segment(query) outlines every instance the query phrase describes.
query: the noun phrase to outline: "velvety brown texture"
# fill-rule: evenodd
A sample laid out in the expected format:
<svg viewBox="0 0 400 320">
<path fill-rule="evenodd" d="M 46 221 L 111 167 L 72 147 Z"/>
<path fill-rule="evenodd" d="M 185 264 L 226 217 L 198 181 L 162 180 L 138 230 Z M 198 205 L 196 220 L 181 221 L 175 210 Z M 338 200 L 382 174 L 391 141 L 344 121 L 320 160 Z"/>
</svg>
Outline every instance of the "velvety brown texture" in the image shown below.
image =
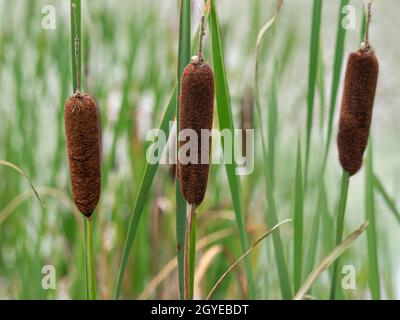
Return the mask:
<svg viewBox="0 0 400 320">
<path fill-rule="evenodd" d="M 339 131 L 337 140 L 340 162 L 342 166 L 350 175 L 354 175 L 362 166 L 364 152 L 367 146 L 374 102 L 379 70 L 378 60 L 372 51 L 364 51 L 360 50 L 350 54 L 347 65 L 340 117 L 339 126 Z"/>
<path fill-rule="evenodd" d="M 210 67 L 205 64 L 197 64 L 191 63 L 186 67 L 182 76 L 181 86 L 180 107 L 179 131 L 190 128 L 196 131 L 198 138 L 198 164 L 191 163 L 185 164 L 180 163 L 178 158 L 178 177 L 180 181 L 182 194 L 188 203 L 198 206 L 203 201 L 207 186 L 209 168 L 209 164 L 201 164 L 201 129 L 211 130 L 213 121 L 214 95 L 214 76 Z M 190 140 L 178 142 L 180 147 Z M 209 140 L 209 152 L 211 149 L 211 137 Z"/>
<path fill-rule="evenodd" d="M 64 115 L 67 149 L 74 202 L 78 208 L 85 216 L 90 217 L 95 209 L 99 200 L 101 189 L 100 153 L 101 145 L 99 119 L 98 107 L 94 99 L 88 95 L 75 95 L 68 98 L 65 104 Z"/>
</svg>

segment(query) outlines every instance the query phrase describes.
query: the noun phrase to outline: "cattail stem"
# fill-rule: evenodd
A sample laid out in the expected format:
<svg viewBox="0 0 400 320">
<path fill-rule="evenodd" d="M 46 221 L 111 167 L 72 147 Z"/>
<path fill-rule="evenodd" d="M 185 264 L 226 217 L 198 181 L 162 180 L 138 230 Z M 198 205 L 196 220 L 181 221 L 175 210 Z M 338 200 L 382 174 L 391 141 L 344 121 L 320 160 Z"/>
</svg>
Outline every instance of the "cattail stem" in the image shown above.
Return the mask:
<svg viewBox="0 0 400 320">
<path fill-rule="evenodd" d="M 203 39 L 205 35 L 205 16 L 204 11 L 202 11 L 201 18 L 199 35 L 198 54 L 198 59 L 200 64 L 202 64 L 204 62 L 203 53 Z"/>
<path fill-rule="evenodd" d="M 191 282 L 191 274 L 190 257 L 191 237 L 193 221 L 195 218 L 195 214 L 196 206 L 193 204 L 187 204 L 187 223 L 185 239 L 184 262 L 184 299 L 189 301 L 192 297 Z"/>
<path fill-rule="evenodd" d="M 366 50 L 370 50 L 369 35 L 369 28 L 372 17 L 371 10 L 372 0 L 368 0 L 368 4 L 366 20 L 366 26 L 364 42 L 362 46 L 362 49 Z"/>
<path fill-rule="evenodd" d="M 347 171 L 343 170 L 340 195 L 339 200 L 338 212 L 337 216 L 336 229 L 336 245 L 340 244 L 342 240 L 344 228 L 345 213 L 346 209 L 347 200 L 349 184 L 349 179 L 350 177 Z M 339 258 L 334 263 L 332 276 L 331 280 L 331 284 L 330 299 L 334 301 L 336 294 L 337 277 L 339 270 Z"/>
<path fill-rule="evenodd" d="M 71 20 L 72 18 L 71 25 L 71 33 L 73 37 L 72 44 L 72 53 L 74 58 L 72 66 L 73 80 L 73 89 L 74 93 L 80 93 L 81 89 L 80 68 L 81 68 L 80 57 L 80 33 L 81 25 L 80 21 L 81 15 L 81 7 L 80 0 L 71 0 L 72 13 Z"/>
<path fill-rule="evenodd" d="M 93 237 L 94 239 L 93 226 L 93 216 L 89 217 L 83 216 L 84 224 L 84 231 L 85 253 L 85 263 L 86 277 L 86 281 L 87 289 L 86 287 L 87 297 L 88 300 L 96 300 L 96 280 L 95 271 L 94 252 Z"/>
</svg>

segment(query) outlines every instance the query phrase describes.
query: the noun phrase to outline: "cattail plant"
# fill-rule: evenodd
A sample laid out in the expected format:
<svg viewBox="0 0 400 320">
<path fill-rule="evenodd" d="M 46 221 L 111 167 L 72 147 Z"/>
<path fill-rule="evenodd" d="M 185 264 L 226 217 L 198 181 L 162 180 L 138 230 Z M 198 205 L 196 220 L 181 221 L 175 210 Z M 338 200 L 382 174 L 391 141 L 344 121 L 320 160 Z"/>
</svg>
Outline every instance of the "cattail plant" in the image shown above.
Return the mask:
<svg viewBox="0 0 400 320">
<path fill-rule="evenodd" d="M 337 138 L 337 142 L 340 162 L 343 169 L 343 174 L 338 216 L 337 218 L 336 243 L 341 243 L 344 225 L 344 219 L 346 204 L 349 182 L 349 177 L 357 173 L 362 165 L 364 152 L 367 147 L 372 116 L 373 107 L 377 83 L 379 68 L 378 60 L 369 42 L 369 27 L 371 19 L 371 0 L 369 0 L 365 36 L 364 40 L 359 50 L 350 54 L 347 65 L 339 124 L 339 130 Z M 332 275 L 331 292 L 331 298 L 334 299 L 336 292 L 336 280 L 338 269 L 338 262 L 336 261 L 334 265 L 334 270 Z"/>
<path fill-rule="evenodd" d="M 83 215 L 84 222 L 86 275 L 87 285 L 87 295 L 88 299 L 96 299 L 96 294 L 94 264 L 93 235 L 93 219 L 92 215 L 100 198 L 101 184 L 100 158 L 101 146 L 99 116 L 97 104 L 94 98 L 81 92 L 80 69 L 80 25 L 81 3 L 77 0 L 71 0 L 71 20 L 72 42 L 72 66 L 74 94 L 66 100 L 64 111 L 64 118 L 66 137 L 67 151 L 69 163 L 73 197 L 76 206 Z"/>
<path fill-rule="evenodd" d="M 214 100 L 214 77 L 212 69 L 204 62 L 202 46 L 203 38 L 205 34 L 205 16 L 203 11 L 201 18 L 198 53 L 186 67 L 183 73 L 181 81 L 180 107 L 179 116 L 179 133 L 186 129 L 191 129 L 196 132 L 197 144 L 197 155 L 198 162 L 183 164 L 180 160 L 180 152 L 178 159 L 178 176 L 180 183 L 182 193 L 188 204 L 188 215 L 185 242 L 184 271 L 184 295 L 185 299 L 189 299 L 190 293 L 189 247 L 192 225 L 196 209 L 202 202 L 206 192 L 209 170 L 209 165 L 211 141 L 210 135 L 208 137 L 209 141 L 205 144 L 202 138 L 203 130 L 207 130 L 207 134 L 212 129 Z M 180 148 L 189 141 L 179 141 L 179 148 Z M 208 156 L 207 163 L 202 163 L 204 158 L 204 153 Z"/>
</svg>

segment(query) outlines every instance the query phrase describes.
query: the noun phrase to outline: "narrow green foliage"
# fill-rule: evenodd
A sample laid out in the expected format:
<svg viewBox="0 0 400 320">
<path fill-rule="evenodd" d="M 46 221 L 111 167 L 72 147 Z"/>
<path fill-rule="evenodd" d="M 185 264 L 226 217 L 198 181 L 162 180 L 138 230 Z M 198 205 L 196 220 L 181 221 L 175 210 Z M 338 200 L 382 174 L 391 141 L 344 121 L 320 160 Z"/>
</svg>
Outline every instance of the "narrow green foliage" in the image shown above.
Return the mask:
<svg viewBox="0 0 400 320">
<path fill-rule="evenodd" d="M 233 270 L 236 266 L 238 264 L 255 249 L 258 244 L 259 244 L 265 239 L 272 233 L 282 225 L 286 223 L 292 221 L 289 219 L 287 219 L 280 222 L 274 226 L 269 230 L 254 243 L 250 246 L 250 248 L 237 259 L 219 279 L 215 284 L 205 300 L 209 300 L 212 295 L 216 289 L 221 283 L 225 277 L 229 274 L 229 272 Z"/>
<path fill-rule="evenodd" d="M 308 247 L 307 256 L 305 264 L 305 274 L 309 274 L 312 270 L 314 266 L 315 260 L 316 259 L 319 241 L 319 231 L 321 222 L 321 218 L 322 214 L 326 209 L 327 205 L 327 201 L 326 190 L 323 181 L 321 181 L 320 191 L 319 194 L 315 213 L 312 220 L 312 224 Z M 329 237 L 329 234 L 323 234 L 324 238 Z"/>
<path fill-rule="evenodd" d="M 303 248 L 303 224 L 304 198 L 303 185 L 302 172 L 301 153 L 300 144 L 301 146 L 300 140 L 298 141 L 297 154 L 296 167 L 295 180 L 294 219 L 294 288 L 296 292 L 300 287 L 302 279 Z"/>
<path fill-rule="evenodd" d="M 393 214 L 395 218 L 398 222 L 400 225 L 400 211 L 399 211 L 393 198 L 392 199 L 384 188 L 382 183 L 379 178 L 375 175 L 374 176 L 374 186 L 376 189 L 381 195 L 385 204 L 386 204 L 389 209 Z"/>
<path fill-rule="evenodd" d="M 371 292 L 372 298 L 376 300 L 379 300 L 381 296 L 380 291 L 380 281 L 378 259 L 376 217 L 374 186 L 373 157 L 372 146 L 370 141 L 367 151 L 367 155 L 365 167 L 366 168 L 365 173 L 365 208 L 366 220 L 370 222 L 370 226 L 367 231 L 368 252 L 369 262 L 369 284 Z"/>
<path fill-rule="evenodd" d="M 302 300 L 310 289 L 316 280 L 319 276 L 321 274 L 335 261 L 342 255 L 344 251 L 348 249 L 351 244 L 367 229 L 369 224 L 367 220 L 359 229 L 358 229 L 353 232 L 343 241 L 335 247 L 329 255 L 325 257 L 325 258 L 315 270 L 309 275 L 299 291 L 295 294 L 294 300 Z"/>
<path fill-rule="evenodd" d="M 126 130 L 130 125 L 134 125 L 134 121 L 129 121 L 131 111 L 131 106 L 129 102 L 129 94 L 131 89 L 133 74 L 133 68 L 136 57 L 138 45 L 138 32 L 133 32 L 131 43 L 131 49 L 127 60 L 125 69 L 126 73 L 122 90 L 122 97 L 120 109 L 116 122 L 114 125 L 114 131 L 112 139 L 111 149 L 103 170 L 104 174 L 103 185 L 103 189 L 107 188 L 108 182 L 109 173 L 113 168 L 115 163 L 117 147 L 122 134 L 128 130 Z"/>
<path fill-rule="evenodd" d="M 306 136 L 306 144 L 305 167 L 305 172 L 304 176 L 305 184 L 306 186 L 308 168 L 309 156 L 310 144 L 312 129 L 314 109 L 314 101 L 318 67 L 319 52 L 320 32 L 321 19 L 322 7 L 323 0 L 314 0 L 313 7 L 312 21 L 311 38 L 310 47 L 309 70 L 308 82 L 307 105 L 307 113 Z"/>
<path fill-rule="evenodd" d="M 229 91 L 226 75 L 222 47 L 219 23 L 215 5 L 215 1 L 211 0 L 211 10 L 209 18 L 211 39 L 212 57 L 215 79 L 215 84 L 217 108 L 220 130 L 228 129 L 233 132 L 234 128 Z M 236 221 L 239 232 L 243 253 L 249 248 L 249 242 L 244 221 L 240 186 L 240 181 L 236 173 L 236 164 L 232 163 L 225 165 L 235 214 Z M 245 259 L 249 298 L 254 298 L 255 287 L 250 262 L 247 256 Z M 234 150 L 233 141 L 231 150 Z M 223 140 L 222 147 L 225 148 Z"/>
<path fill-rule="evenodd" d="M 178 56 L 177 79 L 177 95 L 176 114 L 177 124 L 179 124 L 179 108 L 180 86 L 181 77 L 186 66 L 190 61 L 191 49 L 191 21 L 190 0 L 179 0 L 179 41 Z M 187 205 L 185 200 L 182 195 L 180 187 L 179 179 L 176 179 L 176 225 L 177 247 L 178 270 L 180 298 L 184 299 L 184 253 L 186 226 L 186 209 Z M 177 146 L 179 145 L 178 138 L 179 134 L 176 135 Z M 176 151 L 178 155 L 178 147 Z"/>
<path fill-rule="evenodd" d="M 14 164 L 8 161 L 2 160 L 0 160 L 0 165 L 11 168 L 17 172 L 27 180 L 30 186 L 36 197 L 40 203 L 43 208 L 44 206 L 44 204 L 41 199 L 36 189 L 28 176 L 24 171 Z"/>
<path fill-rule="evenodd" d="M 275 76 L 271 80 L 271 85 L 269 102 L 268 109 L 268 163 L 269 173 L 271 188 L 274 188 L 275 180 L 275 154 L 276 144 L 278 133 L 278 108 L 277 85 L 277 81 Z M 274 75 L 278 71 L 277 62 L 274 65 Z"/>
<path fill-rule="evenodd" d="M 158 162 L 155 164 L 146 163 L 143 176 L 136 199 L 133 211 L 130 218 L 128 229 L 122 255 L 121 262 L 117 278 L 115 290 L 113 298 L 118 299 L 121 293 L 121 286 L 133 241 L 136 235 L 138 225 L 143 212 L 144 207 L 149 194 L 149 190 L 153 182 L 158 166 Z M 166 133 L 167 138 L 170 133 L 169 122 L 171 122 L 176 111 L 176 90 L 174 90 L 164 114 L 159 130 Z M 163 150 L 159 150 L 159 152 L 163 152 Z"/>
<path fill-rule="evenodd" d="M 349 174 L 343 170 L 342 180 L 341 185 L 339 201 L 338 208 L 336 226 L 336 245 L 338 245 L 342 240 L 344 228 L 345 216 L 346 207 L 348 194 L 349 182 Z M 336 292 L 337 278 L 339 270 L 339 260 L 336 260 L 334 264 L 331 282 L 330 300 L 334 300 L 336 296 Z"/>
<path fill-rule="evenodd" d="M 342 27 L 342 22 L 346 14 L 342 12 L 344 6 L 348 5 L 349 0 L 341 0 L 339 8 L 337 27 L 337 31 L 335 49 L 335 54 L 333 68 L 333 73 L 331 87 L 331 93 L 329 107 L 329 113 L 327 131 L 327 136 L 325 146 L 325 150 L 322 169 L 322 174 L 324 174 L 329 151 L 329 148 L 332 136 L 333 123 L 336 106 L 337 97 L 340 81 L 343 62 L 344 48 L 346 32 L 346 29 Z"/>
<path fill-rule="evenodd" d="M 262 149 L 264 164 L 264 172 L 266 188 L 267 204 L 267 208 L 266 212 L 267 220 L 270 225 L 276 225 L 278 221 L 274 196 L 272 186 L 272 179 L 270 176 L 268 159 L 268 155 L 265 136 L 264 138 L 260 94 L 258 77 L 260 49 L 262 42 L 267 32 L 273 26 L 281 7 L 282 1 L 277 0 L 277 8 L 274 16 L 268 21 L 264 25 L 259 32 L 257 39 L 256 47 L 255 68 L 254 72 L 255 80 L 255 101 L 258 125 L 261 137 Z M 292 295 L 292 292 L 287 265 L 284 254 L 282 240 L 278 229 L 273 235 L 274 248 L 275 252 L 275 261 L 276 261 L 279 278 L 281 293 L 283 299 L 291 299 Z"/>
<path fill-rule="evenodd" d="M 319 121 L 320 128 L 321 132 L 324 126 L 326 109 L 325 102 L 326 97 L 325 88 L 325 63 L 323 57 L 324 57 L 322 44 L 320 44 L 319 54 L 320 58 L 318 60 L 317 86 L 318 90 L 320 111 L 319 114 L 320 114 Z"/>
</svg>

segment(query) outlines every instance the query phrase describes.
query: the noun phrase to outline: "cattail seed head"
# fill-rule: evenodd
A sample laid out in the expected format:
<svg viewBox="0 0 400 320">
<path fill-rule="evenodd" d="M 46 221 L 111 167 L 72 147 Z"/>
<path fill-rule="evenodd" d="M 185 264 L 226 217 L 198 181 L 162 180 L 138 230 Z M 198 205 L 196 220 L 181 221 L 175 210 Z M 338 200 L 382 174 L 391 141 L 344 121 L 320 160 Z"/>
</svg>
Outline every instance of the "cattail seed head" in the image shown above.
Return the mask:
<svg viewBox="0 0 400 320">
<path fill-rule="evenodd" d="M 212 69 L 206 64 L 194 61 L 188 64 L 183 73 L 181 83 L 180 107 L 179 132 L 185 129 L 192 129 L 197 133 L 198 143 L 197 155 L 198 163 L 193 163 L 183 164 L 178 160 L 178 177 L 180 181 L 182 194 L 188 203 L 197 206 L 203 201 L 207 186 L 209 167 L 209 163 L 201 163 L 202 146 L 201 129 L 212 130 L 214 102 L 214 77 Z M 187 142 L 188 141 L 179 141 L 179 148 Z M 209 137 L 208 152 L 211 148 L 211 137 Z"/>
<path fill-rule="evenodd" d="M 339 129 L 337 140 L 340 162 L 342 166 L 350 175 L 354 175 L 362 167 L 363 155 L 367 145 L 371 121 L 379 69 L 379 64 L 375 54 L 372 50 L 361 50 L 351 53 L 348 59 L 340 116 Z"/>
<path fill-rule="evenodd" d="M 101 146 L 99 117 L 98 108 L 96 102 L 91 96 L 78 93 L 68 98 L 65 104 L 64 111 L 64 116 L 66 137 L 67 149 L 72 187 L 73 199 L 80 212 L 89 218 L 96 207 L 100 197 L 101 187 L 100 154 Z"/>
</svg>

